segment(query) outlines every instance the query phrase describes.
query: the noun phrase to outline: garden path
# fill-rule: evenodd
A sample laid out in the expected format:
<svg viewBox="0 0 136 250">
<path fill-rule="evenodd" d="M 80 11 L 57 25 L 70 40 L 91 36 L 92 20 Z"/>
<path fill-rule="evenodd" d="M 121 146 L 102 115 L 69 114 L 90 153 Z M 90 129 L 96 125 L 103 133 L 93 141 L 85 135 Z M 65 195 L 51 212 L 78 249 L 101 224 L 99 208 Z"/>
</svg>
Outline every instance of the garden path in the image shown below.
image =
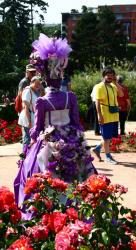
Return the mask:
<svg viewBox="0 0 136 250">
<path fill-rule="evenodd" d="M 136 209 L 136 198 L 135 200 L 136 194 L 136 153 L 115 153 L 113 154 L 114 158 L 120 163 L 117 165 L 108 165 L 110 164 L 104 162 L 100 162 L 96 159 L 94 159 L 94 164 L 98 171 L 100 173 L 104 174 L 111 179 L 112 183 L 117 183 L 123 185 L 128 188 L 128 193 L 125 195 L 123 204 L 130 208 Z M 13 192 L 13 181 L 18 171 L 17 165 L 16 163 L 18 159 L 18 156 L 21 151 L 21 146 L 20 142 L 15 144 L 11 144 L 3 146 L 0 146 L 0 185 L 6 186 L 10 188 Z M 92 146 L 96 145 L 100 140 L 101 138 L 100 136 L 96 136 L 94 135 L 94 131 L 87 131 L 85 134 L 89 145 Z M 135 131 L 136 129 L 136 122 L 127 122 L 126 127 L 127 132 L 130 131 Z M 102 157 L 104 160 L 104 155 L 102 152 Z"/>
</svg>

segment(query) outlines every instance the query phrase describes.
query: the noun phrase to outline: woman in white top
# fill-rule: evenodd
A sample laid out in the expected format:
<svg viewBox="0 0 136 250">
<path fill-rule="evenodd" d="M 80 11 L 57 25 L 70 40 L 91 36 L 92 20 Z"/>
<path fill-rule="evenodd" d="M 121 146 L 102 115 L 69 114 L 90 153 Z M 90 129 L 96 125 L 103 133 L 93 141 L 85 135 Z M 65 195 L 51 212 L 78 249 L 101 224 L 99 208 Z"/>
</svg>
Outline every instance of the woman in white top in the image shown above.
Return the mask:
<svg viewBox="0 0 136 250">
<path fill-rule="evenodd" d="M 22 97 L 22 106 L 23 108 L 19 116 L 18 124 L 22 126 L 22 137 L 23 147 L 23 151 L 25 150 L 26 146 L 30 144 L 30 140 L 29 129 L 33 127 L 34 125 L 34 120 L 35 104 L 37 99 L 39 95 L 38 95 L 41 84 L 41 79 L 39 76 L 35 76 L 31 79 L 30 86 L 28 86 L 23 90 Z"/>
</svg>

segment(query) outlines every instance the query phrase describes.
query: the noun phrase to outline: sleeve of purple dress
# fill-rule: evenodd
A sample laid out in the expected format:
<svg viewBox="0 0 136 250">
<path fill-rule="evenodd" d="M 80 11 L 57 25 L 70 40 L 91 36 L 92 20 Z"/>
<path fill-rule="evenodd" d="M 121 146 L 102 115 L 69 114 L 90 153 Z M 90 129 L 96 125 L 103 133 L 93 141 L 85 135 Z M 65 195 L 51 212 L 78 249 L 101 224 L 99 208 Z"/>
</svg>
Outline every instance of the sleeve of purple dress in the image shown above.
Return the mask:
<svg viewBox="0 0 136 250">
<path fill-rule="evenodd" d="M 30 131 L 30 135 L 32 139 L 36 140 L 39 135 L 40 132 L 44 130 L 45 118 L 44 102 L 43 98 L 41 97 L 39 97 L 36 102 L 35 111 L 35 119 L 34 126 Z"/>
<path fill-rule="evenodd" d="M 70 121 L 72 125 L 77 126 L 77 128 L 82 129 L 82 128 L 79 121 L 79 111 L 77 102 L 77 98 L 75 94 L 73 92 L 69 92 L 70 102 Z"/>
</svg>

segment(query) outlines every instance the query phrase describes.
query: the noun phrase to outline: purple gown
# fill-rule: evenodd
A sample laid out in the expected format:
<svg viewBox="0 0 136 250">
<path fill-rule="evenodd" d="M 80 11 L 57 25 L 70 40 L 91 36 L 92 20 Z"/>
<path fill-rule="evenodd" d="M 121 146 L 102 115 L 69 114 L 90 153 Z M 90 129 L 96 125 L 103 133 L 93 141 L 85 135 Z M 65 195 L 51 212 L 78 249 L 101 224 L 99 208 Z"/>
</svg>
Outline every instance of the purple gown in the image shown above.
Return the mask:
<svg viewBox="0 0 136 250">
<path fill-rule="evenodd" d="M 30 133 L 32 138 L 37 142 L 29 149 L 23 162 L 20 162 L 19 167 L 19 171 L 15 179 L 14 183 L 15 199 L 18 206 L 22 207 L 22 211 L 25 212 L 25 206 L 22 206 L 22 204 L 28 197 L 24 193 L 24 188 L 27 178 L 31 177 L 33 173 L 42 172 L 38 162 L 38 155 L 40 151 L 44 148 L 44 140 L 38 135 L 49 125 L 54 125 L 50 120 L 50 115 L 55 113 L 55 111 L 58 111 L 57 115 L 60 114 L 59 123 L 61 119 L 66 121 L 59 126 L 57 125 L 55 130 L 52 135 L 50 139 L 51 143 L 57 148 L 57 151 L 50 154 L 50 162 L 46 159 L 48 163 L 46 169 L 54 173 L 54 177 L 58 177 L 63 179 L 68 182 L 72 182 L 74 179 L 78 179 L 79 172 L 85 176 L 79 177 L 79 181 L 85 180 L 88 176 L 97 172 L 92 163 L 93 158 L 91 157 L 89 148 L 86 143 L 83 137 L 83 133 L 79 123 L 79 115 L 77 101 L 76 97 L 73 92 L 52 91 L 50 90 L 45 96 L 37 99 L 35 117 L 35 124 Z M 58 119 L 57 117 L 53 118 L 53 123 Z M 59 165 L 60 171 L 56 170 Z M 58 152 L 62 152 L 61 153 L 58 158 Z M 58 144 L 60 148 L 58 150 Z"/>
</svg>

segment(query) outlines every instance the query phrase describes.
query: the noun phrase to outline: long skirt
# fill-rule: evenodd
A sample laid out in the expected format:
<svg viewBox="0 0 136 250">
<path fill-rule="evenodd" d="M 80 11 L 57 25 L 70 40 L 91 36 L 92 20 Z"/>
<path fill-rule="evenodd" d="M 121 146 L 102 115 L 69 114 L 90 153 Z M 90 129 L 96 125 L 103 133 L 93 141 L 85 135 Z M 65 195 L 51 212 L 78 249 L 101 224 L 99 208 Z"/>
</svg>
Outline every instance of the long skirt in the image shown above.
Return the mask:
<svg viewBox="0 0 136 250">
<path fill-rule="evenodd" d="M 79 182 L 84 182 L 82 181 L 86 180 L 90 175 L 98 173 L 92 163 L 93 159 L 90 154 L 90 148 L 87 144 L 86 140 L 84 138 L 84 133 L 72 126 L 64 126 L 66 127 L 55 128 L 48 138 L 46 132 L 39 136 L 36 143 L 29 149 L 24 160 L 19 162 L 19 171 L 14 181 L 14 186 L 15 198 L 16 202 L 23 212 L 25 213 L 25 205 L 23 204 L 26 199 L 30 198 L 24 193 L 24 189 L 27 179 L 31 177 L 35 173 L 47 171 L 51 171 L 54 178 L 58 178 L 62 179 L 67 182 L 70 183 L 76 180 Z"/>
</svg>

